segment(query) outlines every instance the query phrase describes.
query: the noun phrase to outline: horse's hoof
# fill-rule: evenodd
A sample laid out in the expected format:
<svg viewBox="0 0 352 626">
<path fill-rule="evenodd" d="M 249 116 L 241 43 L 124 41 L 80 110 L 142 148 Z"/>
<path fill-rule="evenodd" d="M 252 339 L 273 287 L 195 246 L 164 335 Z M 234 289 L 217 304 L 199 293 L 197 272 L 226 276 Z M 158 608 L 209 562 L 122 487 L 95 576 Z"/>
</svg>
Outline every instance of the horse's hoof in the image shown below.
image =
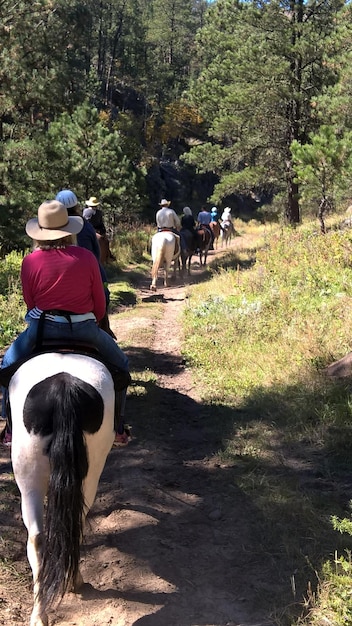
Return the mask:
<svg viewBox="0 0 352 626">
<path fill-rule="evenodd" d="M 48 615 L 47 617 L 46 613 L 41 613 L 40 615 L 34 610 L 33 610 L 30 621 L 30 626 L 49 626 Z"/>
<path fill-rule="evenodd" d="M 80 571 L 78 571 L 75 582 L 74 583 L 72 586 L 71 591 L 73 593 L 78 593 L 84 584 L 84 581 Z"/>
<path fill-rule="evenodd" d="M 152 291 L 156 291 L 156 286 L 154 285 L 150 285 L 150 290 Z"/>
</svg>

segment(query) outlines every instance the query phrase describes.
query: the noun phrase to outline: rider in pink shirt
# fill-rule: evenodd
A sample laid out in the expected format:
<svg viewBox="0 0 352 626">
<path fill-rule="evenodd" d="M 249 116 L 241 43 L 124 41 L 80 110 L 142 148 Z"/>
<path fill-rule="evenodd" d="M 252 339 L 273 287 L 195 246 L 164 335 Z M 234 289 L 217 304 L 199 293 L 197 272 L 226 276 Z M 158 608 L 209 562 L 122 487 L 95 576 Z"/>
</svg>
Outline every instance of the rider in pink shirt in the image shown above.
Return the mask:
<svg viewBox="0 0 352 626">
<path fill-rule="evenodd" d="M 76 341 L 84 342 L 95 347 L 105 361 L 121 373 L 122 388 L 125 382 L 124 395 L 130 380 L 127 357 L 111 336 L 99 327 L 97 322 L 105 315 L 106 300 L 98 262 L 93 253 L 76 245 L 76 236 L 83 227 L 83 219 L 79 216 L 69 216 L 66 207 L 56 200 L 44 202 L 38 209 L 38 217 L 28 221 L 26 227 L 27 235 L 34 240 L 34 250 L 23 259 L 21 274 L 23 296 L 28 309 L 25 319 L 28 325 L 7 350 L 2 361 L 2 369 L 31 354 L 40 342 L 41 338 L 59 340 L 64 344 L 74 345 Z M 123 417 L 124 399 L 120 416 Z M 2 415 L 5 414 L 4 401 Z"/>
<path fill-rule="evenodd" d="M 99 267 L 93 254 L 84 248 L 72 245 L 65 248 L 45 250 L 38 248 L 24 258 L 21 270 L 21 276 L 23 295 L 30 316 L 37 318 L 37 314 L 32 313 L 32 309 L 48 310 L 55 309 L 69 310 L 77 314 L 93 313 L 96 320 L 100 321 L 105 314 L 106 302 Z"/>
</svg>

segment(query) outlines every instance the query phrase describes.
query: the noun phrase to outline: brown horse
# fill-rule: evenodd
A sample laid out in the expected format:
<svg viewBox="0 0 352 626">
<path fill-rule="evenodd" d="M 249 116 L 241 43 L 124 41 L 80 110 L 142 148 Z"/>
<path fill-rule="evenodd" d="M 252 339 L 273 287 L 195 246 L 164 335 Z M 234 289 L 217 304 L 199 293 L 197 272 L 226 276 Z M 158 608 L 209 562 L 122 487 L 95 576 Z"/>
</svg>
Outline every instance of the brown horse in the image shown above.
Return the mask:
<svg viewBox="0 0 352 626">
<path fill-rule="evenodd" d="M 111 261 L 115 261 L 116 257 L 112 254 L 110 247 L 110 243 L 108 238 L 106 235 L 102 235 L 97 232 L 96 234 L 100 248 L 100 260 L 101 264 L 105 266 L 106 265 Z"/>
<path fill-rule="evenodd" d="M 199 257 L 200 265 L 205 266 L 207 261 L 207 256 L 212 242 L 212 238 L 210 230 L 205 225 L 200 225 L 197 229 L 197 236 L 199 252 Z"/>
<path fill-rule="evenodd" d="M 214 241 L 214 247 L 217 248 L 219 238 L 221 233 L 221 229 L 220 225 L 218 221 L 213 221 L 210 223 L 210 227 L 213 233 Z"/>
</svg>

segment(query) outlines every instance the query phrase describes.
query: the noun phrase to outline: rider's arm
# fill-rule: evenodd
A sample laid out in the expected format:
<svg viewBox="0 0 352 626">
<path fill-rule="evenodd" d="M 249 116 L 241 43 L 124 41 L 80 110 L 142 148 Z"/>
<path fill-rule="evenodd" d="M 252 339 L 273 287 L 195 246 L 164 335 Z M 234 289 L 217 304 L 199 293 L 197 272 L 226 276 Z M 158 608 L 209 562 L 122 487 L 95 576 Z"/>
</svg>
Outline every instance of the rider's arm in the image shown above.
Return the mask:
<svg viewBox="0 0 352 626">
<path fill-rule="evenodd" d="M 28 266 L 27 255 L 23 260 L 21 268 L 21 277 L 23 298 L 28 310 L 34 309 L 35 304 L 32 279 L 30 281 L 29 272 L 29 268 Z"/>
<path fill-rule="evenodd" d="M 93 257 L 94 262 L 91 269 L 92 275 L 92 286 L 93 308 L 93 312 L 97 320 L 100 321 L 104 317 L 106 309 L 106 299 L 102 279 L 103 277 L 101 273 L 99 265 L 95 258 Z"/>
</svg>

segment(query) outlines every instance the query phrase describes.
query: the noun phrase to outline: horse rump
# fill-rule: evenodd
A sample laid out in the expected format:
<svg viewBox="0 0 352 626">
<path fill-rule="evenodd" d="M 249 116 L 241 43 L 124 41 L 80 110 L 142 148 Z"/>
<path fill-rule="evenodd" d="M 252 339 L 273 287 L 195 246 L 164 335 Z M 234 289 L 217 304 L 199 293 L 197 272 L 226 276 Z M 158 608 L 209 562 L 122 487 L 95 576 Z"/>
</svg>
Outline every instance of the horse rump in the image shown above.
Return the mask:
<svg viewBox="0 0 352 626">
<path fill-rule="evenodd" d="M 63 596 L 68 589 L 76 589 L 81 579 L 79 570 L 80 548 L 86 515 L 93 503 L 99 479 L 114 438 L 114 410 L 115 396 L 113 379 L 106 366 L 91 356 L 79 354 L 48 352 L 34 356 L 20 366 L 11 379 L 9 386 L 9 398 L 12 416 L 13 433 L 11 454 L 15 479 L 21 493 L 23 520 L 28 532 L 27 553 L 33 576 L 34 590 L 34 600 L 30 626 L 42 626 L 48 623 L 47 610 Z M 44 517 L 44 504 L 46 496 L 46 514 Z"/>
<path fill-rule="evenodd" d="M 25 427 L 43 436 L 52 434 L 47 450 L 51 471 L 48 484 L 45 535 L 45 548 L 38 578 L 38 600 L 48 606 L 52 605 L 56 598 L 64 595 L 68 588 L 74 587 L 78 574 L 80 554 L 80 545 L 83 534 L 85 511 L 83 483 L 88 471 L 88 461 L 84 435 L 84 431 L 94 433 L 101 427 L 104 409 L 102 398 L 92 386 L 67 373 L 59 373 L 36 384 L 30 391 L 25 401 L 23 415 Z"/>
</svg>

